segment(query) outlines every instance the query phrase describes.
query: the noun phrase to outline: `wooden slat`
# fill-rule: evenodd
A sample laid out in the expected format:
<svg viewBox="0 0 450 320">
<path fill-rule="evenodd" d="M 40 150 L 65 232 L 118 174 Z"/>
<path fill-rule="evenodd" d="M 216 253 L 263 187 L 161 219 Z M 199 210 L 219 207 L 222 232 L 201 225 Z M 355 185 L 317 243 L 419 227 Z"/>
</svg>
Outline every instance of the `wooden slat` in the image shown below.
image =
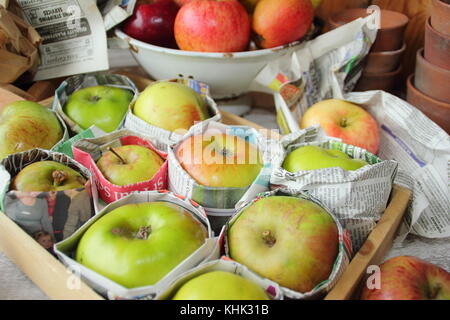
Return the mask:
<svg viewBox="0 0 450 320">
<path fill-rule="evenodd" d="M 331 292 L 326 296 L 325 300 L 347 300 L 355 298 L 359 287 L 366 274 L 367 267 L 371 265 L 376 265 L 380 264 L 391 248 L 393 241 L 410 199 L 411 195 L 411 191 L 399 186 L 394 186 L 391 200 L 382 217 L 377 224 L 376 228 L 372 231 L 362 247 L 354 257 L 341 278 Z"/>
<path fill-rule="evenodd" d="M 0 249 L 39 287 L 40 287 L 45 294 L 53 299 L 78 300 L 98 300 L 103 298 L 81 281 L 78 289 L 69 289 L 67 284 L 69 283 L 71 275 L 62 264 L 42 247 L 26 233 L 14 222 L 0 211 Z"/>
</svg>

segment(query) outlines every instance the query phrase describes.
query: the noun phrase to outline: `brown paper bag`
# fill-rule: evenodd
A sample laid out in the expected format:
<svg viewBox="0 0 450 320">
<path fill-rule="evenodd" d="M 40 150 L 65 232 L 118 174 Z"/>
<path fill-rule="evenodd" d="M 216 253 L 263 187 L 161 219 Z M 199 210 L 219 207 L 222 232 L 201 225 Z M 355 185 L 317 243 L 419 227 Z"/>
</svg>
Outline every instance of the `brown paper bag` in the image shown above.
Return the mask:
<svg viewBox="0 0 450 320">
<path fill-rule="evenodd" d="M 19 7 L 15 1 L 9 1 L 8 10 L 0 4 L 0 83 L 12 83 L 25 72 L 29 72 L 32 74 L 37 70 L 39 54 L 38 48 L 41 42 L 41 38 L 34 28 L 13 12 L 17 13 Z"/>
</svg>

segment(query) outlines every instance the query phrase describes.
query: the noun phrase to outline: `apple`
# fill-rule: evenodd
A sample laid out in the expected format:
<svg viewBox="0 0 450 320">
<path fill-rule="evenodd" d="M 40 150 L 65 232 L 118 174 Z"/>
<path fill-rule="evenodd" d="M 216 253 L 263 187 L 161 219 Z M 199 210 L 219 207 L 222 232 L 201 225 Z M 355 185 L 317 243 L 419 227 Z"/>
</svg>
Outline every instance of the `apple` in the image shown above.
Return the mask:
<svg viewBox="0 0 450 320">
<path fill-rule="evenodd" d="M 64 113 L 73 121 L 79 125 L 84 130 L 94 125 L 108 133 L 112 132 L 118 128 L 128 110 L 129 105 L 133 98 L 133 94 L 128 90 L 120 88 L 108 86 L 99 85 L 80 89 L 70 95 L 66 103 L 63 108 Z"/>
<path fill-rule="evenodd" d="M 230 258 L 244 265 L 261 276 L 276 282 L 282 286 L 301 293 L 309 292 L 320 283 L 329 278 L 338 253 L 338 229 L 331 215 L 322 208 L 311 201 L 289 196 L 271 196 L 258 200 L 242 211 L 229 228 L 227 234 Z"/>
<path fill-rule="evenodd" d="M 178 147 L 176 151 L 176 156 L 180 164 L 183 168 L 195 181 L 201 185 L 209 187 L 239 188 L 243 188 L 252 184 L 259 174 L 263 166 L 260 154 L 258 148 L 237 136 L 230 135 L 222 133 L 218 134 L 213 134 L 206 132 L 205 134 L 193 135 L 184 140 Z"/>
<path fill-rule="evenodd" d="M 17 101 L 10 104 L 4 108 L 0 115 L 0 160 L 11 154 L 20 152 L 35 148 L 50 149 L 60 141 L 63 137 L 63 129 L 56 115 L 49 109 L 37 103 L 29 101 Z"/>
<path fill-rule="evenodd" d="M 200 1 L 192 1 L 182 6 L 177 15 L 175 20 L 174 31 L 176 42 L 180 49 L 188 51 L 211 52 L 236 52 L 245 51 L 248 46 L 250 39 L 250 18 L 246 10 L 241 3 L 236 0 L 204 0 Z"/>
<path fill-rule="evenodd" d="M 252 29 L 256 36 L 255 41 L 260 48 L 270 48 L 284 45 L 302 38 L 310 30 L 314 17 L 314 9 L 311 0 L 260 0 L 254 9 L 252 21 Z"/>
<path fill-rule="evenodd" d="M 76 260 L 81 264 L 127 288 L 146 286 L 155 284 L 174 268 L 198 249 L 205 243 L 207 236 L 207 229 L 182 207 L 168 202 L 148 202 L 123 205 L 102 216 L 91 225 L 82 236 L 76 250 Z"/>
<path fill-rule="evenodd" d="M 283 168 L 288 171 L 294 173 L 298 171 L 319 169 L 333 167 L 339 167 L 345 170 L 356 170 L 368 164 L 367 162 L 361 159 L 353 159 L 343 152 L 339 150 L 326 149 L 318 146 L 308 145 L 296 149 L 287 155 L 282 165 Z"/>
<path fill-rule="evenodd" d="M 450 273 L 436 265 L 415 257 L 409 256 L 399 256 L 389 259 L 380 265 L 380 279 L 381 281 L 379 289 L 369 289 L 366 285 L 362 288 L 361 300 L 450 300 Z"/>
<path fill-rule="evenodd" d="M 24 192 L 43 192 L 58 191 L 81 188 L 84 187 L 87 181 L 79 172 L 61 163 L 53 161 L 39 161 L 28 165 L 21 170 L 13 179 L 10 186 L 11 190 L 23 191 Z"/>
<path fill-rule="evenodd" d="M 222 271 L 210 271 L 195 277 L 182 285 L 176 292 L 172 299 L 173 300 L 269 300 L 269 298 L 263 289 L 253 282 L 239 275 L 230 272 Z"/>
<path fill-rule="evenodd" d="M 192 1 L 198 1 L 196 0 L 174 0 L 180 7 Z"/>
<path fill-rule="evenodd" d="M 169 131 L 187 130 L 197 122 L 206 120 L 211 117 L 209 113 L 206 101 L 200 94 L 188 86 L 178 82 L 164 81 L 160 81 L 150 85 L 140 94 L 133 108 L 133 114 L 150 124 Z"/>
<path fill-rule="evenodd" d="M 134 11 L 133 15 L 124 22 L 123 29 L 124 33 L 135 39 L 154 45 L 163 47 L 176 48 L 176 44 L 174 36 L 174 22 L 180 6 L 172 0 L 156 0 L 154 1 L 145 1 L 145 3 L 138 3 Z"/>
<path fill-rule="evenodd" d="M 319 6 L 321 4 L 322 0 L 312 0 L 312 2 L 314 9 L 317 9 Z"/>
<path fill-rule="evenodd" d="M 110 151 L 107 152 L 102 155 L 97 162 L 98 169 L 99 169 L 107 180 L 116 185 L 122 186 L 150 180 L 159 170 L 165 161 L 154 151 L 145 147 L 137 145 L 125 145 L 115 148 L 109 148 Z"/>
<path fill-rule="evenodd" d="M 328 136 L 334 137 L 342 139 L 342 142 L 362 148 L 374 154 L 378 152 L 380 141 L 380 135 L 377 121 L 365 110 L 361 107 L 352 103 L 343 100 L 335 99 L 330 99 L 319 102 L 307 109 L 300 122 L 300 127 L 303 129 L 318 124 L 322 127 Z"/>
</svg>

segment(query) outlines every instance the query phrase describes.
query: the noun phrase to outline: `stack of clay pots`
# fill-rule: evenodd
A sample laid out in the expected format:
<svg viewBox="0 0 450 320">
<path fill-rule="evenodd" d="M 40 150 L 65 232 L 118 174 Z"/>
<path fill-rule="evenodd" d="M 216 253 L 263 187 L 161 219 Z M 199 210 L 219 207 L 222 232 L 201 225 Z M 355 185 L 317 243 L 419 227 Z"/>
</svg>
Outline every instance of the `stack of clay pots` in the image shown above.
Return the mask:
<svg viewBox="0 0 450 320">
<path fill-rule="evenodd" d="M 418 50 L 415 74 L 411 75 L 408 79 L 407 88 L 408 86 L 407 97 L 408 102 L 415 106 L 441 127 L 448 133 L 450 133 L 450 0 L 433 0 L 432 16 L 426 21 L 425 44 L 425 48 Z"/>
<path fill-rule="evenodd" d="M 391 92 L 395 91 L 402 71 L 401 58 L 406 49 L 406 45 L 404 39 L 404 34 L 409 21 L 408 17 L 398 12 L 387 10 L 380 10 L 381 27 L 378 31 L 376 41 L 372 46 L 369 54 L 366 59 L 364 67 L 363 73 L 354 91 L 381 90 Z M 333 29 L 361 17 L 365 17 L 370 14 L 366 8 L 357 8 L 355 9 L 346 9 L 331 17 L 329 21 L 329 26 Z"/>
</svg>

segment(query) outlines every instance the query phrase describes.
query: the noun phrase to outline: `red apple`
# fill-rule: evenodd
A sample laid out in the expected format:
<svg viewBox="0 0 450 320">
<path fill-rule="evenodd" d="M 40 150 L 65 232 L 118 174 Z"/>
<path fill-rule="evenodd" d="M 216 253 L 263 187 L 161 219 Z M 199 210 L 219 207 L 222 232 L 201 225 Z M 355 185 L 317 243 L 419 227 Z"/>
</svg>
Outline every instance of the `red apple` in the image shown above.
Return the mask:
<svg viewBox="0 0 450 320">
<path fill-rule="evenodd" d="M 361 107 L 352 103 L 346 101 L 335 99 L 330 99 L 319 102 L 311 107 L 304 113 L 300 123 L 302 129 L 312 126 L 319 123 L 328 136 L 339 138 L 345 143 L 365 149 L 374 154 L 378 152 L 380 141 L 378 124 L 376 120 L 365 110 Z"/>
<path fill-rule="evenodd" d="M 380 275 L 381 281 L 379 289 L 370 289 L 366 286 L 364 286 L 361 297 L 362 300 L 450 300 L 450 273 L 438 266 L 412 256 L 400 256 L 389 259 L 380 265 Z"/>
<path fill-rule="evenodd" d="M 250 18 L 243 5 L 236 0 L 203 0 L 199 1 L 192 1 L 182 6 L 176 18 L 174 30 L 176 41 L 180 49 L 189 51 L 212 52 L 236 52 L 243 51 L 247 48 L 250 38 Z"/>
<path fill-rule="evenodd" d="M 286 44 L 300 39 L 307 33 L 311 26 L 314 16 L 314 9 L 311 0 L 261 0 L 257 3 L 253 13 L 252 28 L 256 35 L 256 41 L 258 45 L 263 48 L 271 48 Z"/>
<path fill-rule="evenodd" d="M 198 1 L 196 0 L 174 0 L 180 7 L 192 1 Z"/>
<path fill-rule="evenodd" d="M 155 0 L 153 1 L 147 1 L 137 4 L 133 15 L 124 22 L 123 31 L 132 38 L 151 44 L 165 47 L 176 48 L 176 45 L 174 37 L 174 26 L 175 18 L 180 7 L 172 0 Z"/>
</svg>

